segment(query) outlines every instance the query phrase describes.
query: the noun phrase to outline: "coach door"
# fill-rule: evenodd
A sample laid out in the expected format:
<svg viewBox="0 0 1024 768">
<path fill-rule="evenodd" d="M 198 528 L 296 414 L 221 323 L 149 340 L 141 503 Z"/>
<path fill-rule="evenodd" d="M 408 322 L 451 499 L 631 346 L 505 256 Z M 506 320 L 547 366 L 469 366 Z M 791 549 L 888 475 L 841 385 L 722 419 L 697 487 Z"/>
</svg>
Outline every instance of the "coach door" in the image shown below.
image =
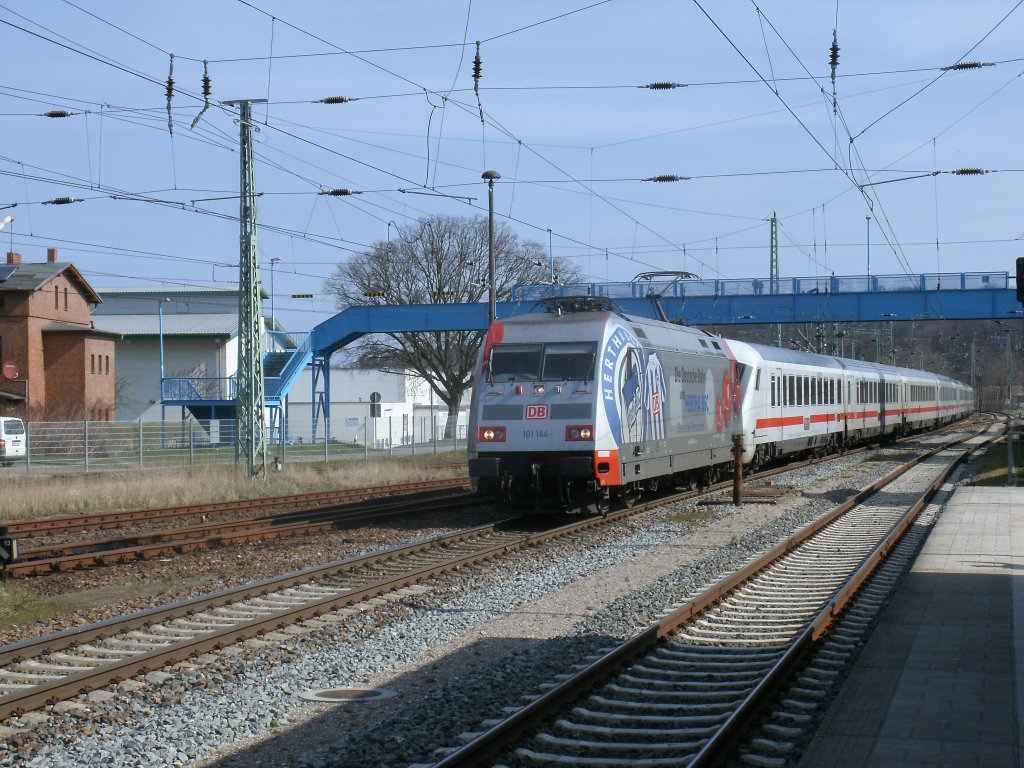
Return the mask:
<svg viewBox="0 0 1024 768">
<path fill-rule="evenodd" d="M 777 384 L 777 402 L 779 406 L 773 415 L 779 417 L 771 422 L 776 430 L 780 450 L 781 450 L 786 428 L 785 429 L 786 417 L 789 412 L 789 396 L 790 396 L 787 378 L 783 373 L 781 368 L 777 368 L 774 373 Z"/>
<path fill-rule="evenodd" d="M 880 433 L 885 435 L 887 422 L 886 412 L 888 399 L 886 389 L 887 382 L 885 378 L 881 377 L 878 383 L 878 395 L 879 421 Z"/>
</svg>

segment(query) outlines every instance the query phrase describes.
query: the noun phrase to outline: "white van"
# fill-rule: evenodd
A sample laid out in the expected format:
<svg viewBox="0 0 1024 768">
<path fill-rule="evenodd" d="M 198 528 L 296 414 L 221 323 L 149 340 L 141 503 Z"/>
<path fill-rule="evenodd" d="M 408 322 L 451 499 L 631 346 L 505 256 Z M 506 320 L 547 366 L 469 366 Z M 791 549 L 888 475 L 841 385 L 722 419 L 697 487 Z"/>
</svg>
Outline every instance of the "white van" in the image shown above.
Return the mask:
<svg viewBox="0 0 1024 768">
<path fill-rule="evenodd" d="M 0 462 L 5 466 L 12 466 L 17 459 L 24 459 L 26 452 L 26 437 L 24 424 L 21 419 L 12 417 L 0 417 Z"/>
</svg>

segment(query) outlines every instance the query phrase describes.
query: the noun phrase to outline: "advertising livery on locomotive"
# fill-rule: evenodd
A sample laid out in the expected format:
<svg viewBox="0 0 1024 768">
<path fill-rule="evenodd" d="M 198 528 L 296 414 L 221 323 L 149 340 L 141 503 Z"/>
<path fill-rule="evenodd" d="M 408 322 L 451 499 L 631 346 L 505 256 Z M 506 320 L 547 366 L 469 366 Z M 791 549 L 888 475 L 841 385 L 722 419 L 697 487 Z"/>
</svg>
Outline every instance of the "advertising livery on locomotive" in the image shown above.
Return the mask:
<svg viewBox="0 0 1024 768">
<path fill-rule="evenodd" d="M 482 347 L 472 394 L 469 442 L 469 472 L 478 489 L 515 506 L 608 509 L 613 499 L 629 505 L 645 490 L 655 490 L 662 484 L 706 486 L 732 467 L 734 436 L 742 438 L 742 463 L 753 468 L 787 454 L 831 451 L 872 437 L 903 434 L 963 417 L 974 409 L 972 389 L 947 377 L 923 371 L 733 341 L 697 329 L 621 314 L 593 300 L 565 301 L 556 312 L 529 314 L 493 322 Z"/>
</svg>

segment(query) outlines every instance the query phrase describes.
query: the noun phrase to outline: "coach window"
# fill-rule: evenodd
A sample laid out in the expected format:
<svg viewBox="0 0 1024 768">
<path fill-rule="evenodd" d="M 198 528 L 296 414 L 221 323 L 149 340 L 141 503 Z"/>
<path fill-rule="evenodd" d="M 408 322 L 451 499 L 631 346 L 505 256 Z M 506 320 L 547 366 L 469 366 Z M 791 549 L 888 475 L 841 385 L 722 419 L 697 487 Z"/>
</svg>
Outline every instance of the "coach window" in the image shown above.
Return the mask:
<svg viewBox="0 0 1024 768">
<path fill-rule="evenodd" d="M 548 343 L 544 347 L 542 379 L 548 381 L 581 380 L 588 381 L 593 379 L 594 365 L 596 354 L 596 344 L 592 342 L 577 342 L 573 343 Z"/>
<path fill-rule="evenodd" d="M 770 378 L 770 406 L 775 408 L 776 404 L 776 378 L 773 374 Z"/>
<path fill-rule="evenodd" d="M 796 405 L 796 378 L 793 374 L 788 377 L 788 390 L 787 405 Z"/>
<path fill-rule="evenodd" d="M 761 370 L 760 368 L 756 369 L 755 381 L 755 385 L 754 387 L 755 391 L 760 391 Z"/>
<path fill-rule="evenodd" d="M 811 387 L 810 398 L 810 404 L 814 405 L 818 405 L 818 381 L 812 378 L 810 382 Z"/>
</svg>

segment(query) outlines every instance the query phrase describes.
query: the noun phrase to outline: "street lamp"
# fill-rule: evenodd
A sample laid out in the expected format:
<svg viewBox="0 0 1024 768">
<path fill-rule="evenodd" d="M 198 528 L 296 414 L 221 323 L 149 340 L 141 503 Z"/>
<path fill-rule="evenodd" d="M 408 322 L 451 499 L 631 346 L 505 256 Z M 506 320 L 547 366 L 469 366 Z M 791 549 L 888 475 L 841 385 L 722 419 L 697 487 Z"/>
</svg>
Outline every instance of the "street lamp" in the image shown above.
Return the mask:
<svg viewBox="0 0 1024 768">
<path fill-rule="evenodd" d="M 396 234 L 399 230 L 397 224 L 392 220 L 387 221 L 387 240 L 390 245 L 391 239 L 390 234 L 390 230 L 392 226 L 396 229 Z"/>
<path fill-rule="evenodd" d="M 276 316 L 275 295 L 274 272 L 274 266 L 282 260 L 280 257 L 272 257 L 270 260 L 271 282 L 271 310 L 272 318 L 271 331 L 272 333 L 276 331 Z"/>
<path fill-rule="evenodd" d="M 868 291 L 870 291 L 870 274 L 871 276 L 870 267 L 870 225 L 871 217 L 869 213 L 866 217 L 867 239 L 867 265 L 868 287 Z"/>
<path fill-rule="evenodd" d="M 487 170 L 480 177 L 488 182 L 488 207 L 489 211 L 488 228 L 488 266 L 489 302 L 489 310 L 488 315 L 489 325 L 495 321 L 496 317 L 495 286 L 494 226 L 494 181 L 501 178 L 499 172 L 492 170 Z"/>
<path fill-rule="evenodd" d="M 549 236 L 549 274 L 551 282 L 554 283 L 553 259 L 552 240 L 552 228 L 547 228 L 547 232 Z"/>
</svg>

